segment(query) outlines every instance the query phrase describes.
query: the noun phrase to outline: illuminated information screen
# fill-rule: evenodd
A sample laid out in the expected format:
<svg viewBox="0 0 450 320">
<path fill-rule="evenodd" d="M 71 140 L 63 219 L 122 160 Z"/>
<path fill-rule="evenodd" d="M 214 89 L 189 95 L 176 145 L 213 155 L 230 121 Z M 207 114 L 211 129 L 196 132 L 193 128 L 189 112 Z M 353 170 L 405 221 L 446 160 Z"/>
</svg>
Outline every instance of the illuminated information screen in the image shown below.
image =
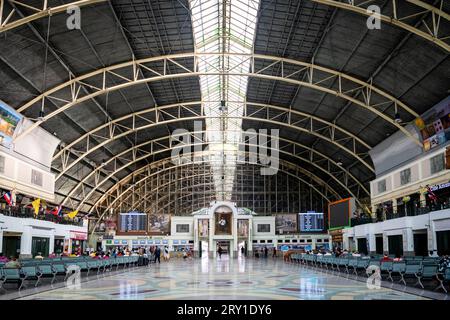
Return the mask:
<svg viewBox="0 0 450 320">
<path fill-rule="evenodd" d="M 324 229 L 324 214 L 322 213 L 311 212 L 307 212 L 305 213 L 299 213 L 300 232 L 314 232 L 323 231 Z"/>
</svg>

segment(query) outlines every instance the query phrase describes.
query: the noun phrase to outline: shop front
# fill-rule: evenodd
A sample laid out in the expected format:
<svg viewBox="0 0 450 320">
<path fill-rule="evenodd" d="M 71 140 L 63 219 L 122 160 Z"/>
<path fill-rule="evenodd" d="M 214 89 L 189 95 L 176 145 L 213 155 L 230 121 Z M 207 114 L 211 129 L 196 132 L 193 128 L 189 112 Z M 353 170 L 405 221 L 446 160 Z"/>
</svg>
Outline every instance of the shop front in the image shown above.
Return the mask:
<svg viewBox="0 0 450 320">
<path fill-rule="evenodd" d="M 71 253 L 76 253 L 80 254 L 84 252 L 86 248 L 87 237 L 87 233 L 76 231 L 70 231 L 71 251 Z"/>
</svg>

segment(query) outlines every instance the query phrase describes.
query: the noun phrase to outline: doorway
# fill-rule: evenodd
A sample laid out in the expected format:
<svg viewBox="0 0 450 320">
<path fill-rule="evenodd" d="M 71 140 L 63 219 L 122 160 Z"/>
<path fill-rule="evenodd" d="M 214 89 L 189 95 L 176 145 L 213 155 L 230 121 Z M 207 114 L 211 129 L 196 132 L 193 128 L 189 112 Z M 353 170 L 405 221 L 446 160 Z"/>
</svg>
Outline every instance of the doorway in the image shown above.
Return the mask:
<svg viewBox="0 0 450 320">
<path fill-rule="evenodd" d="M 450 253 L 450 230 L 446 230 L 448 231 L 440 231 L 436 232 L 437 251 L 438 255 L 449 255 Z"/>
<path fill-rule="evenodd" d="M 358 248 L 358 252 L 362 253 L 362 254 L 366 255 L 368 254 L 367 245 L 367 239 L 365 238 L 358 238 L 357 240 Z"/>
<path fill-rule="evenodd" d="M 2 250 L 1 250 L 6 257 L 13 257 L 18 258 L 20 253 L 20 249 L 21 237 L 19 236 L 14 236 L 4 233 L 3 238 L 3 245 Z"/>
<path fill-rule="evenodd" d="M 247 241 L 240 241 L 238 244 L 238 258 L 243 258 L 247 256 Z"/>
<path fill-rule="evenodd" d="M 202 258 L 208 258 L 209 250 L 209 245 L 208 240 L 200 240 L 199 243 L 199 249 L 198 247 L 199 257 Z"/>
<path fill-rule="evenodd" d="M 230 254 L 230 241 L 222 240 L 218 241 L 216 243 L 217 258 L 219 258 L 223 259 L 224 257 L 228 258 Z M 221 256 L 220 258 L 218 254 L 219 246 L 221 249 Z"/>
<path fill-rule="evenodd" d="M 391 235 L 393 236 L 388 236 L 388 246 L 389 254 L 392 255 L 396 255 L 394 256 L 399 257 L 403 256 L 403 239 L 402 235 Z"/>
<path fill-rule="evenodd" d="M 33 257 L 39 254 L 43 256 L 48 256 L 49 254 L 49 238 L 37 237 L 32 237 L 32 255 Z"/>
<path fill-rule="evenodd" d="M 414 243 L 414 252 L 416 256 L 427 256 L 428 254 L 428 244 L 427 231 L 425 230 L 414 233 L 413 237 Z"/>
<path fill-rule="evenodd" d="M 383 236 L 381 235 L 379 235 L 375 237 L 376 246 L 375 251 L 376 249 L 376 254 L 382 255 L 383 253 Z"/>
</svg>

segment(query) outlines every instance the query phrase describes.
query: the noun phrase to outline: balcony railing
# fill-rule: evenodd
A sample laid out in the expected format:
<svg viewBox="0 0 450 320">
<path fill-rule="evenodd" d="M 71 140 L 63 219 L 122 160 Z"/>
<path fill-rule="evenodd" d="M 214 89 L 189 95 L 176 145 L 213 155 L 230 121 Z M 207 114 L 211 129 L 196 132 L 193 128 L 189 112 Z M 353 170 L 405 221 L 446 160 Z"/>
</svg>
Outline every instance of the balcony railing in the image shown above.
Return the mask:
<svg viewBox="0 0 450 320">
<path fill-rule="evenodd" d="M 39 212 L 36 216 L 33 208 L 22 207 L 14 206 L 7 206 L 5 207 L 0 207 L 0 214 L 7 216 L 21 218 L 34 218 L 32 219 L 47 221 L 59 224 L 72 225 L 79 226 L 83 226 L 83 220 L 76 217 L 73 219 L 68 219 L 60 216 L 56 216 L 52 214 Z"/>
<path fill-rule="evenodd" d="M 408 216 L 416 216 L 426 214 L 432 212 L 446 209 L 450 208 L 450 203 L 440 203 L 438 204 L 429 204 L 425 206 L 419 207 L 411 207 L 401 208 L 396 212 L 390 208 L 383 213 L 379 213 L 376 218 L 368 217 L 355 217 L 351 219 L 351 227 L 365 224 L 379 222 L 403 217 Z"/>
</svg>

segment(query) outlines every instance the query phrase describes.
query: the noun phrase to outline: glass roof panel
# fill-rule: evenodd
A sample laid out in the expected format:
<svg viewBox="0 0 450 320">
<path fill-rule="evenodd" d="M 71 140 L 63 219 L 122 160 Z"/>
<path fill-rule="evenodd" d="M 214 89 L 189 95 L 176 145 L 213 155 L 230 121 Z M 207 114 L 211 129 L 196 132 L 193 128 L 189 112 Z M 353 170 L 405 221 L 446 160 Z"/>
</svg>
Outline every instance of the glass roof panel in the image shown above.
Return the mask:
<svg viewBox="0 0 450 320">
<path fill-rule="evenodd" d="M 224 55 L 207 56 L 198 59 L 198 71 L 202 73 L 220 73 L 220 75 L 214 74 L 200 75 L 200 85 L 204 112 L 207 117 L 206 122 L 207 137 L 211 153 L 209 159 L 214 160 L 212 164 L 216 189 L 216 199 L 221 200 L 229 200 L 232 193 L 237 157 L 238 147 L 241 135 L 242 117 L 245 105 L 248 77 L 236 74 L 248 73 L 250 68 L 250 58 L 230 55 L 230 53 L 243 54 L 252 54 L 256 25 L 257 13 L 261 0 L 189 0 L 192 16 L 191 14 L 196 53 L 224 53 Z M 223 108 L 221 101 L 226 102 Z"/>
</svg>

